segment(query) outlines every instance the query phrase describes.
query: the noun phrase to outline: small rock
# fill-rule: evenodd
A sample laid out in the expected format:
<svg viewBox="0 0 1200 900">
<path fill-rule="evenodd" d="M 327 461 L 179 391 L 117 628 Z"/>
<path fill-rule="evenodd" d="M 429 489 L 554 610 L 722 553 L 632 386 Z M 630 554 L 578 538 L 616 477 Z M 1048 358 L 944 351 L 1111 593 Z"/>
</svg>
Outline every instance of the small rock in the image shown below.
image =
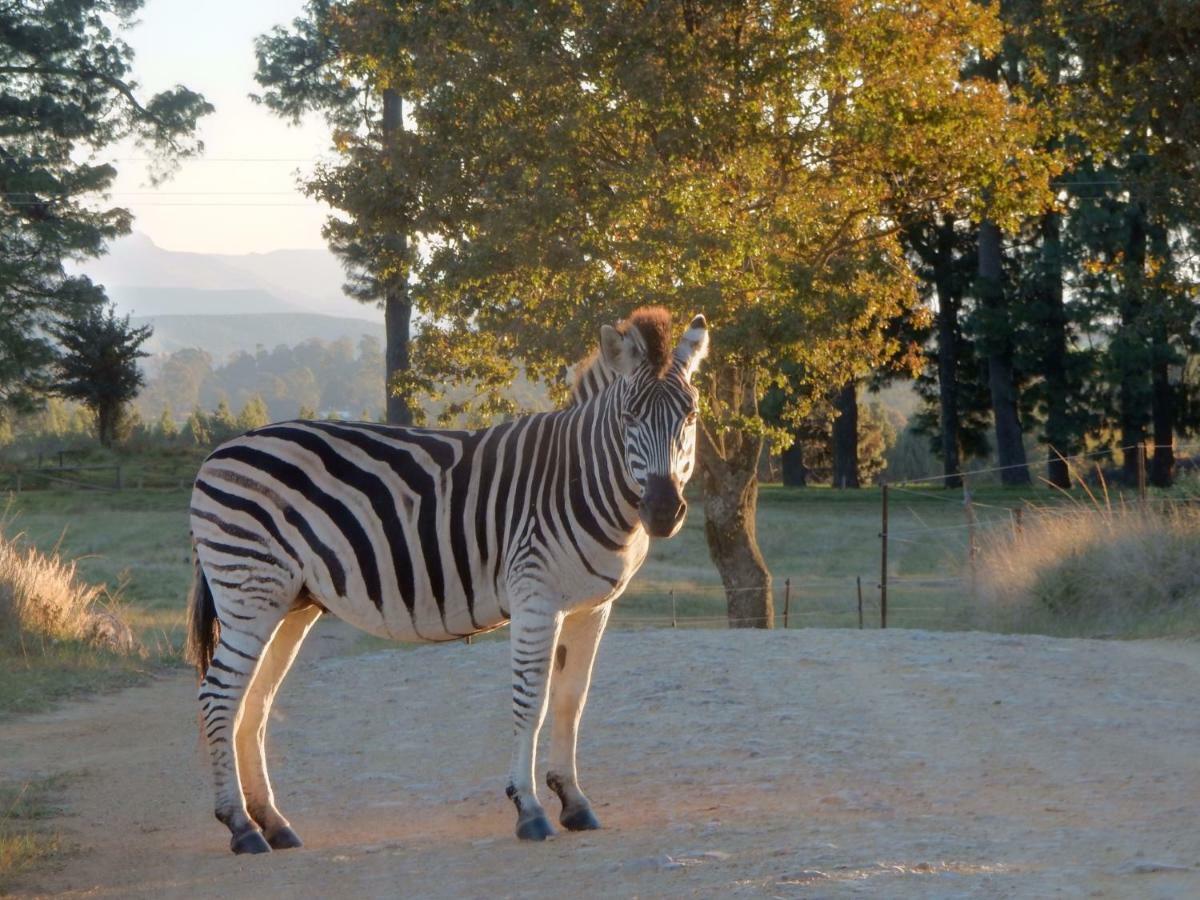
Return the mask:
<svg viewBox="0 0 1200 900">
<path fill-rule="evenodd" d="M 1118 867 L 1117 874 L 1125 875 L 1132 874 L 1136 875 L 1172 872 L 1190 872 L 1195 870 L 1190 866 L 1159 861 L 1143 860 L 1132 860 Z"/>
<path fill-rule="evenodd" d="M 628 860 L 620 864 L 620 870 L 627 872 L 661 871 L 683 868 L 683 864 L 675 860 L 666 853 L 658 856 L 639 858 Z"/>
<path fill-rule="evenodd" d="M 781 884 L 804 884 L 827 879 L 829 876 L 825 873 L 818 870 L 800 870 L 800 871 L 780 876 L 776 883 Z"/>
</svg>

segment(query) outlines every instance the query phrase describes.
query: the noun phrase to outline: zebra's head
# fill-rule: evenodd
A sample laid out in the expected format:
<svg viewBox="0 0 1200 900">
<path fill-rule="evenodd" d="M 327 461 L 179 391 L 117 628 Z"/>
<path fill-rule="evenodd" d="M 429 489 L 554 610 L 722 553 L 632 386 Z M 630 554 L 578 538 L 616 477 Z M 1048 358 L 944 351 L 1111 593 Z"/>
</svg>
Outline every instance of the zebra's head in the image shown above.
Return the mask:
<svg viewBox="0 0 1200 900">
<path fill-rule="evenodd" d="M 694 471 L 698 391 L 689 382 L 708 351 L 709 339 L 705 318 L 697 314 L 674 349 L 670 344 L 671 316 L 661 308 L 638 309 L 628 321 L 615 328 L 605 325 L 601 331 L 601 355 L 606 365 L 624 380 L 625 388 L 620 414 L 627 470 L 641 490 L 639 517 L 648 534 L 655 537 L 671 537 L 682 527 L 687 507 L 682 490 Z"/>
</svg>

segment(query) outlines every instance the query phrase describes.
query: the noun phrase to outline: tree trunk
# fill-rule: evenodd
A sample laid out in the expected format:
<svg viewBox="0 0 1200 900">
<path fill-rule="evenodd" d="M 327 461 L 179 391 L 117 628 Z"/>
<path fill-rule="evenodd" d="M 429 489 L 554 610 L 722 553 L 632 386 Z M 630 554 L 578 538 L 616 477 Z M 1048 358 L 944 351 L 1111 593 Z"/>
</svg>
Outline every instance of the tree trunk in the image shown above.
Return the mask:
<svg viewBox="0 0 1200 900">
<path fill-rule="evenodd" d="M 1156 487 L 1166 488 L 1171 486 L 1174 467 L 1173 438 L 1173 397 L 1168 375 L 1168 362 L 1165 355 L 1170 352 L 1164 335 L 1160 346 L 1157 333 L 1155 339 L 1155 360 L 1152 370 L 1152 422 L 1154 446 L 1149 473 L 1149 483 Z"/>
<path fill-rule="evenodd" d="M 412 307 L 408 297 L 407 266 L 398 264 L 407 252 L 407 236 L 402 232 L 390 236 L 387 241 L 392 273 L 386 282 L 384 292 L 386 348 L 385 363 L 386 419 L 389 424 L 411 425 L 413 420 L 410 398 L 406 392 L 397 390 L 397 376 L 408 372 L 410 365 L 410 348 Z M 388 165 L 392 164 L 396 134 L 403 129 L 402 99 L 393 89 L 385 89 L 383 93 L 383 146 Z"/>
<path fill-rule="evenodd" d="M 111 448 L 116 433 L 120 412 L 120 404 L 114 405 L 109 403 L 101 402 L 95 410 L 97 437 L 101 445 L 106 448 Z"/>
<path fill-rule="evenodd" d="M 833 403 L 838 414 L 833 423 L 832 434 L 832 461 L 833 465 L 832 486 L 836 488 L 859 488 L 858 465 L 858 425 L 857 382 L 852 379 L 844 384 L 836 393 Z"/>
<path fill-rule="evenodd" d="M 704 487 L 705 533 L 710 555 L 720 574 L 726 591 L 729 625 L 733 628 L 751 627 L 772 628 L 774 615 L 771 576 L 759 549 L 756 536 L 757 478 L 752 469 L 727 469 L 723 476 L 705 466 L 702 476 Z"/>
<path fill-rule="evenodd" d="M 1013 364 L 1011 336 L 1005 323 L 1002 283 L 1002 265 L 1000 231 L 994 223 L 985 219 L 979 227 L 979 288 L 981 300 L 989 315 L 987 347 L 988 379 L 995 425 L 998 461 L 1002 483 L 1007 486 L 1029 485 L 1030 479 L 1023 442 Z"/>
<path fill-rule="evenodd" d="M 934 278 L 938 298 L 937 337 L 940 440 L 944 472 L 943 487 L 949 489 L 962 488 L 959 447 L 958 370 L 959 313 L 962 302 L 954 280 L 953 263 L 954 224 L 953 219 L 946 219 L 936 227 L 936 245 L 933 262 Z"/>
<path fill-rule="evenodd" d="M 1052 485 L 1065 489 L 1071 488 L 1070 466 L 1062 457 L 1071 456 L 1076 449 L 1069 416 L 1069 388 L 1067 374 L 1067 357 L 1068 349 L 1067 318 L 1063 295 L 1061 229 L 1061 216 L 1051 211 L 1042 218 L 1042 265 L 1040 290 L 1043 315 L 1044 350 L 1042 372 L 1045 384 L 1046 402 L 1047 479 Z"/>
<path fill-rule="evenodd" d="M 757 544 L 756 525 L 758 479 L 757 466 L 765 438 L 735 428 L 714 434 L 701 422 L 698 437 L 698 457 L 705 515 L 705 534 L 711 558 L 720 575 L 725 589 L 730 627 L 773 628 L 774 618 L 771 576 Z M 736 368 L 714 368 L 709 377 L 715 389 L 711 405 L 715 417 L 727 410 L 753 415 L 758 409 L 753 375 L 745 379 Z"/>
<path fill-rule="evenodd" d="M 1138 483 L 1138 448 L 1145 443 L 1146 357 L 1142 327 L 1147 240 L 1145 207 L 1136 201 L 1127 209 L 1128 229 L 1125 262 L 1125 282 L 1119 306 L 1121 325 L 1111 347 L 1119 369 L 1119 400 L 1124 483 L 1129 487 Z"/>
<path fill-rule="evenodd" d="M 804 461 L 804 451 L 802 435 L 799 429 L 793 435 L 793 443 L 780 454 L 782 485 L 789 487 L 807 487 L 807 477 L 808 471 Z"/>
<path fill-rule="evenodd" d="M 1175 418 L 1174 397 L 1169 377 L 1169 366 L 1172 354 L 1168 335 L 1166 298 L 1159 293 L 1154 299 L 1154 314 L 1151 332 L 1151 419 L 1154 445 L 1149 470 L 1149 483 L 1156 487 L 1163 488 L 1171 487 L 1174 471 L 1173 435 Z M 1155 270 L 1161 273 L 1168 264 L 1170 250 L 1166 228 L 1153 222 L 1147 229 L 1151 252 L 1154 256 Z M 1154 291 L 1158 292 L 1158 278 L 1155 278 Z"/>
</svg>

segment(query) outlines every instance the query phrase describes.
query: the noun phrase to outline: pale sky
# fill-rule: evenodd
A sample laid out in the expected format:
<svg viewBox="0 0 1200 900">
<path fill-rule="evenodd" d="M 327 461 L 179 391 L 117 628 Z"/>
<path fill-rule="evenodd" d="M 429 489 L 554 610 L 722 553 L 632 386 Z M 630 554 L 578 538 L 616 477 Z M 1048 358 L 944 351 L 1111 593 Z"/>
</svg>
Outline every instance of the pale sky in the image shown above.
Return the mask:
<svg viewBox="0 0 1200 900">
<path fill-rule="evenodd" d="M 140 25 L 123 35 L 135 50 L 134 72 L 144 97 L 180 82 L 201 93 L 216 107 L 216 112 L 200 121 L 200 134 L 206 146 L 203 156 L 183 163 L 176 175 L 156 189 L 149 185 L 143 153 L 130 145 L 113 148 L 104 158 L 113 158 L 119 173 L 110 200 L 133 211 L 135 230 L 145 233 L 158 245 L 171 250 L 220 253 L 264 252 L 277 249 L 325 247 L 320 231 L 326 209 L 298 192 L 296 172 L 308 172 L 329 147 L 329 129 L 317 118 L 299 127 L 291 126 L 247 98 L 255 90 L 253 39 L 274 25 L 287 23 L 302 12 L 303 0 L 147 0 Z"/>
</svg>

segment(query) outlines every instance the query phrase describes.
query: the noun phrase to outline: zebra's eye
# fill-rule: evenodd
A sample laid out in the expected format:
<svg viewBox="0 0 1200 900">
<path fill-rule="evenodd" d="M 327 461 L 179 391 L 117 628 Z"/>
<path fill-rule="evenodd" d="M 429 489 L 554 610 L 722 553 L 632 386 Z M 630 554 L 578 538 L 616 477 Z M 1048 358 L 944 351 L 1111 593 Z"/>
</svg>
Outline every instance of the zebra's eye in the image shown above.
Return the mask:
<svg viewBox="0 0 1200 900">
<path fill-rule="evenodd" d="M 638 416 L 630 412 L 624 412 L 621 417 L 623 425 L 627 428 L 635 427 L 639 422 Z"/>
</svg>

